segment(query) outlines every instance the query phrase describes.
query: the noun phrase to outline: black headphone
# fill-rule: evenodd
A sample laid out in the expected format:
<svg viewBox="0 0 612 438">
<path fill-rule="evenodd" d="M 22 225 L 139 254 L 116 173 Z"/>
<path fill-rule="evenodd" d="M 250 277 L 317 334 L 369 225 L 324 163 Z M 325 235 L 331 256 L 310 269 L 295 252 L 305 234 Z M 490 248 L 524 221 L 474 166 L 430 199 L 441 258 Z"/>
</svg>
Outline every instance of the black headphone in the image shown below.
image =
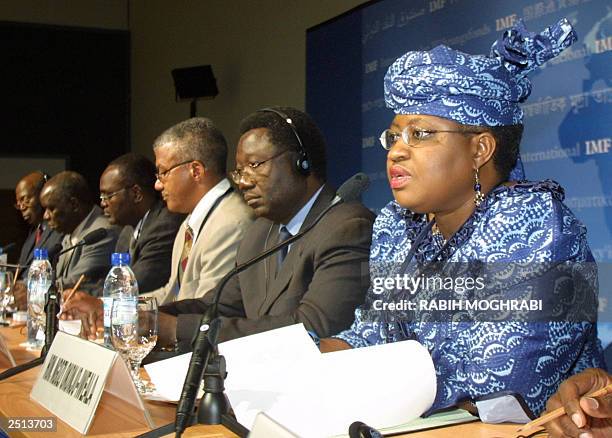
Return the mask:
<svg viewBox="0 0 612 438">
<path fill-rule="evenodd" d="M 296 162 L 296 167 L 299 173 L 306 175 L 310 173 L 311 166 L 309 161 L 308 156 L 304 147 L 302 141 L 292 120 L 288 115 L 276 109 L 270 108 L 264 108 L 257 111 L 258 112 L 271 112 L 276 114 L 280 117 L 287 123 L 294 135 L 297 141 L 298 147 L 297 153 L 298 151 L 299 156 Z"/>
</svg>

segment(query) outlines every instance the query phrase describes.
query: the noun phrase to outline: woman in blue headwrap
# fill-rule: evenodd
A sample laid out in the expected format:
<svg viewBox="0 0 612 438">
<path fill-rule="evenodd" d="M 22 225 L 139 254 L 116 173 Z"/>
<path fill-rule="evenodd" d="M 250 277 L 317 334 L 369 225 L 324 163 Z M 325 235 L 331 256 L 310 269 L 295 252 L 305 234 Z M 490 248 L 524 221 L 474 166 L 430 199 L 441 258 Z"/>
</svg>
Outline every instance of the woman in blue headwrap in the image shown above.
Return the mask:
<svg viewBox="0 0 612 438">
<path fill-rule="evenodd" d="M 532 86 L 526 75 L 576 41 L 576 35 L 566 19 L 536 35 L 527 32 L 521 21 L 493 45 L 490 56 L 472 56 L 441 45 L 427 52 L 408 52 L 391 64 L 384 81 L 386 104 L 397 113 L 390 126 L 379 138 L 387 151 L 387 174 L 395 200 L 383 208 L 374 226 L 370 263 L 372 285 L 365 304 L 357 310 L 352 327 L 333 338 L 321 340 L 322 351 L 414 339 L 426 346 L 432 355 L 437 375 L 437 392 L 432 411 L 505 391 L 518 392 L 537 415 L 563 379 L 586 368 L 604 366 L 596 329 L 597 275 L 586 238 L 586 229 L 563 203 L 564 191 L 555 181 L 524 182 L 518 149 L 523 129 L 521 103 L 529 96 Z M 385 372 L 402 372 L 406 364 L 384 364 Z"/>
</svg>

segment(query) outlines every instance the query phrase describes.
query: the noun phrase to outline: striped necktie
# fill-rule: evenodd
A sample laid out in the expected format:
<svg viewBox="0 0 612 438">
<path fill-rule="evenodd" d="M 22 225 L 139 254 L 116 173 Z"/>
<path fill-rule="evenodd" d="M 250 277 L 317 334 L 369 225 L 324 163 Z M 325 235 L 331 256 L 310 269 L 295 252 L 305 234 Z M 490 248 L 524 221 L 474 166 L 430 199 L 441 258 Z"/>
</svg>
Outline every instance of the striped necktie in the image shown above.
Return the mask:
<svg viewBox="0 0 612 438">
<path fill-rule="evenodd" d="M 192 228 L 188 225 L 186 225 L 184 239 L 183 249 L 181 254 L 179 274 L 179 281 L 181 281 L 188 262 L 190 252 L 192 247 L 193 241 L 193 232 Z"/>
</svg>

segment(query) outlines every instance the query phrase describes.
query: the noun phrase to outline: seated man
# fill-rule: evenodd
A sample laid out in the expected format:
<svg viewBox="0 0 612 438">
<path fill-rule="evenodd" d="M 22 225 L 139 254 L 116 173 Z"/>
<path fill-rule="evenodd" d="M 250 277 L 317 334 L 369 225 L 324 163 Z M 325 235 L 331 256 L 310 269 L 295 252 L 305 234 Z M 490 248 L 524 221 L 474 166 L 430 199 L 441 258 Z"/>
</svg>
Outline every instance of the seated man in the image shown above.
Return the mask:
<svg viewBox="0 0 612 438">
<path fill-rule="evenodd" d="M 168 303 L 178 300 L 201 297 L 208 293 L 227 272 L 234 266 L 237 248 L 253 220 L 252 212 L 233 189 L 226 177 L 227 145 L 224 136 L 211 120 L 204 118 L 192 118 L 173 126 L 160 135 L 154 142 L 157 172 L 156 190 L 160 191 L 170 211 L 188 215 L 176 236 L 173 248 L 171 274 L 167 284 L 149 294 L 157 298 L 159 304 Z"/>
<path fill-rule="evenodd" d="M 188 215 L 181 225 L 174 241 L 170 276 L 165 285 L 146 294 L 156 297 L 159 304 L 168 303 L 178 300 L 201 297 L 210 291 L 235 264 L 237 247 L 253 220 L 252 212 L 230 185 L 226 177 L 227 146 L 224 136 L 211 120 L 204 118 L 192 118 L 173 126 L 160 135 L 154 142 L 154 150 L 158 172 L 155 187 L 161 194 L 171 212 Z M 93 300 L 78 293 L 63 310 L 62 319 L 83 318 L 95 324 L 102 316 L 102 303 L 98 300 Z M 83 330 L 88 333 L 89 325 L 84 323 Z M 96 327 L 91 327 L 93 338 Z"/>
<path fill-rule="evenodd" d="M 166 284 L 170 276 L 171 266 L 172 247 L 184 215 L 169 212 L 154 188 L 156 178 L 154 164 L 144 156 L 130 153 L 113 160 L 107 167 L 100 178 L 100 193 L 101 205 L 111 224 L 124 226 L 114 251 L 130 253 L 130 266 L 136 276 L 140 294 L 150 292 Z"/>
<path fill-rule="evenodd" d="M 373 214 L 359 203 L 343 203 L 332 208 L 310 232 L 290 246 L 287 253 L 280 252 L 244 271 L 227 284 L 221 296 L 220 311 L 222 323 L 219 339 L 222 341 L 302 322 L 306 328 L 319 336 L 327 336 L 349 326 L 355 307 L 362 303 L 367 286 L 367 257 L 370 244 Z M 308 226 L 330 203 L 336 191 L 326 182 L 325 142 L 318 128 L 307 114 L 291 108 L 273 108 L 256 112 L 243 120 L 236 158 L 236 169 L 231 175 L 243 192 L 245 199 L 258 218 L 242 240 L 236 259 L 239 265 Z M 201 299 L 184 300 L 160 307 L 160 322 L 159 345 L 173 344 L 177 339 L 182 351 L 191 349 L 191 340 L 199 325 L 201 314 L 211 303 L 211 293 Z M 76 315 L 85 313 L 85 320 L 94 324 L 83 325 L 92 337 L 101 323 L 101 307 L 99 303 L 75 303 L 68 309 Z"/>
<path fill-rule="evenodd" d="M 82 274 L 85 280 L 80 285 L 94 296 L 101 296 L 104 280 L 111 266 L 110 256 L 115 247 L 120 228 L 111 225 L 98 206 L 94 204 L 90 190 L 84 177 L 76 172 L 64 171 L 51 178 L 43 187 L 40 197 L 41 205 L 45 209 L 44 216 L 51 228 L 64 235 L 62 243 L 62 249 L 67 249 L 78 243 L 90 232 L 102 228 L 107 230 L 107 236 L 97 242 L 78 247 L 63 254 L 59 257 L 56 269 L 56 278 L 61 279 L 64 288 L 69 288 L 75 285 Z"/>
<path fill-rule="evenodd" d="M 24 176 L 17 184 L 15 190 L 16 202 L 15 206 L 21 212 L 23 219 L 32 227 L 22 247 L 18 263 L 22 266 L 19 273 L 19 279 L 13 290 L 17 306 L 21 309 L 25 309 L 27 297 L 25 283 L 21 280 L 25 280 L 29 266 L 33 259 L 34 247 L 47 248 L 51 261 L 61 246 L 62 235 L 51 228 L 43 218 L 44 211 L 40 204 L 39 195 L 48 177 L 47 175 L 37 171 Z"/>
<path fill-rule="evenodd" d="M 387 175 L 395 200 L 387 205 L 376 220 L 370 261 L 372 286 L 350 329 L 320 343 L 322 351 L 360 347 L 409 339 L 417 340 L 429 350 L 435 366 L 438 388 L 432 411 L 507 390 L 520 394 L 534 413 L 539 414 L 562 380 L 586 368 L 603 366 L 602 348 L 597 338 L 597 272 L 586 240 L 586 229 L 563 203 L 564 192 L 554 181 L 533 182 L 523 181 L 518 150 L 523 129 L 521 104 L 532 90 L 527 74 L 568 47 L 577 37 L 566 19 L 535 36 L 526 32 L 521 22 L 493 46 L 491 56 L 472 56 L 441 45 L 427 52 L 407 52 L 389 67 L 384 83 L 386 103 L 397 115 L 379 139 L 387 152 Z M 468 300 L 471 306 L 504 303 L 499 312 L 481 312 L 457 306 Z M 510 299 L 520 303 L 528 299 L 541 303 L 539 309 L 529 311 L 509 309 Z M 423 281 L 417 291 L 395 283 L 396 277 Z M 472 288 L 468 290 L 452 287 L 453 281 L 472 278 Z M 439 311 L 447 302 L 453 302 L 453 311 Z M 450 290 L 435 280 L 451 280 Z"/>
<path fill-rule="evenodd" d="M 51 258 L 56 255 L 52 251 L 57 249 L 56 245 L 61 244 L 62 236 L 48 225 L 47 221 L 42 219 L 44 212 L 39 199 L 40 193 L 45 183 L 49 177 L 41 172 L 32 172 L 21 179 L 18 183 L 15 190 L 16 202 L 16 206 L 22 215 L 23 219 L 32 227 L 22 247 L 18 264 L 26 267 L 33 261 L 33 251 L 35 247 L 45 248 L 50 251 L 49 256 Z M 24 278 L 28 269 L 23 269 L 20 274 L 20 278 Z"/>
<path fill-rule="evenodd" d="M 307 234 L 288 248 L 256 264 L 233 278 L 223 290 L 219 307 L 222 321 L 219 340 L 222 341 L 302 322 L 307 329 L 324 337 L 349 326 L 353 309 L 362 303 L 367 286 L 367 255 L 371 240 L 372 213 L 359 203 L 337 205 Z M 236 156 L 236 169 L 231 175 L 243 193 L 244 199 L 258 218 L 240 243 L 236 263 L 241 264 L 308 226 L 334 198 L 335 190 L 326 182 L 325 140 L 314 122 L 306 113 L 290 108 L 268 108 L 253 113 L 242 122 Z M 182 350 L 189 350 L 191 340 L 198 327 L 201 314 L 212 301 L 212 293 L 199 300 L 179 301 L 159 309 L 178 318 L 161 315 L 163 341 L 172 339 L 175 332 Z"/>
</svg>

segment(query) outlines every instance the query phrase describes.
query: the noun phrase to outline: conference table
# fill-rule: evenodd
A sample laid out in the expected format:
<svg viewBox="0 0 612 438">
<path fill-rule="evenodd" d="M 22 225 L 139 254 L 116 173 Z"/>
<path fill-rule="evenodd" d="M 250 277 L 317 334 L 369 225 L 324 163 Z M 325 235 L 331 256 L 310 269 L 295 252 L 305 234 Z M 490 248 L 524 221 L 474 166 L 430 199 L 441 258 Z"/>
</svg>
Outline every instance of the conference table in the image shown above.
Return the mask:
<svg viewBox="0 0 612 438">
<path fill-rule="evenodd" d="M 51 413 L 29 397 L 30 392 L 41 368 L 36 367 L 0 382 L 0 417 L 51 417 Z M 148 428 L 133 419 L 138 416 L 124 408 L 114 410 L 112 402 L 102 404 L 98 409 L 88 436 L 99 437 L 132 437 L 147 432 Z M 395 436 L 411 438 L 456 438 L 460 436 L 472 438 L 511 438 L 518 425 L 490 425 L 477 422 L 405 434 Z M 0 333 L 6 342 L 17 364 L 26 362 L 37 357 L 39 353 L 28 351 L 18 345 L 25 340 L 24 327 L 1 327 Z M 146 401 L 145 404 L 155 424 L 159 426 L 172 422 L 175 414 L 175 405 L 160 402 Z M 187 429 L 183 436 L 188 437 L 221 438 L 234 438 L 238 436 L 222 426 L 198 425 Z M 44 436 L 75 437 L 83 436 L 61 420 L 57 419 L 57 432 L 11 432 L 11 437 L 40 437 Z M 8 361 L 3 355 L 0 359 L 0 372 L 10 367 Z M 104 397 L 113 397 L 106 393 Z M 539 434 L 538 438 L 546 435 Z"/>
</svg>

